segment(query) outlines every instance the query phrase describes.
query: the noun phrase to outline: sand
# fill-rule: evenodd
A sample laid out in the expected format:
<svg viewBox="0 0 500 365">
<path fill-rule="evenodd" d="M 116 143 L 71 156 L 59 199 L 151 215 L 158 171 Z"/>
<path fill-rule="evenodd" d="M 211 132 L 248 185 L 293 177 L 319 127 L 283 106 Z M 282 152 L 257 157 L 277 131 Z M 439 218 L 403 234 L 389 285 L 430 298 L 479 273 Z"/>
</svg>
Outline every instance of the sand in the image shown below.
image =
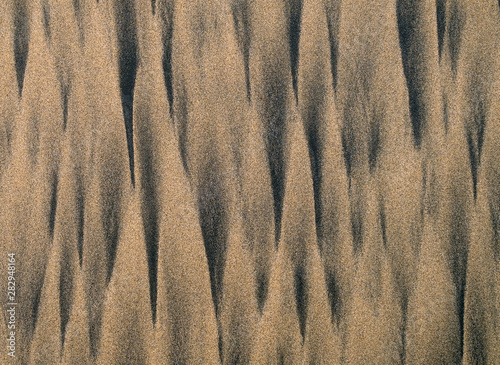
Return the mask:
<svg viewBox="0 0 500 365">
<path fill-rule="evenodd" d="M 187 364 L 500 364 L 500 2 L 471 0 L 134 0 L 4 0 L 0 6 L 0 260 L 1 306 L 0 335 L 5 339 L 15 332 L 15 352 L 1 345 L 0 364 Z M 8 263 L 8 253 L 15 253 L 15 327 L 11 327 Z"/>
</svg>

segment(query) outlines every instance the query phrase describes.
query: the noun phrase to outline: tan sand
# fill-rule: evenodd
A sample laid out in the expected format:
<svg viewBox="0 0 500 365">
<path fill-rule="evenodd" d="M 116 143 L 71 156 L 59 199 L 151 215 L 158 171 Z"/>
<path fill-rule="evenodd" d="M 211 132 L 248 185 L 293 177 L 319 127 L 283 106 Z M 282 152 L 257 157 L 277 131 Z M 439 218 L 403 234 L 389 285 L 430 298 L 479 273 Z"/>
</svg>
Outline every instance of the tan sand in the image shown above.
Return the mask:
<svg viewBox="0 0 500 365">
<path fill-rule="evenodd" d="M 4 0 L 0 6 L 0 304 L 1 364 L 64 365 L 161 364 L 500 364 L 500 4 L 495 0 L 136 0 Z M 16 358 L 11 357 L 5 344 L 10 333 L 7 253 L 16 253 Z"/>
</svg>

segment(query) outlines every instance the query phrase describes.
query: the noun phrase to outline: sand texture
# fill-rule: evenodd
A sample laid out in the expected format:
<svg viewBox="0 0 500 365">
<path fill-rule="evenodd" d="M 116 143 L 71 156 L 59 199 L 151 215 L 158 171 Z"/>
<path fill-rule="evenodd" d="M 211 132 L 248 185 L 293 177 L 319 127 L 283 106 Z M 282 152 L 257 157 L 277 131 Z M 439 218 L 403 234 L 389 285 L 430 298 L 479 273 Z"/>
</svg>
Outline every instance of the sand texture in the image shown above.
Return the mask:
<svg viewBox="0 0 500 365">
<path fill-rule="evenodd" d="M 374 365 L 500 365 L 500 0 L 0 0 L 0 311 L 0 365 L 162 365 L 289 365 L 323 364 Z"/>
</svg>

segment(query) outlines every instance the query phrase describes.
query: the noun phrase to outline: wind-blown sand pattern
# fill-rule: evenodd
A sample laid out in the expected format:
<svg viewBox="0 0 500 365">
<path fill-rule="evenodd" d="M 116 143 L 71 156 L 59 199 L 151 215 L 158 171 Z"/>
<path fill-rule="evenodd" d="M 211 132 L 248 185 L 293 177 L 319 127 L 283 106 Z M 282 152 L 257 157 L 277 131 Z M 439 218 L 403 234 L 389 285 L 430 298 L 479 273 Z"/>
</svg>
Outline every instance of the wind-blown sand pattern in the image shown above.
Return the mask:
<svg viewBox="0 0 500 365">
<path fill-rule="evenodd" d="M 2 0 L 0 6 L 0 289 L 0 364 L 61 365 L 163 364 L 355 364 L 500 364 L 500 1 L 489 0 Z M 8 279 L 8 253 L 15 254 L 15 279 Z M 8 281 L 15 280 L 15 303 L 8 297 Z M 15 305 L 15 322 L 9 311 Z"/>
</svg>

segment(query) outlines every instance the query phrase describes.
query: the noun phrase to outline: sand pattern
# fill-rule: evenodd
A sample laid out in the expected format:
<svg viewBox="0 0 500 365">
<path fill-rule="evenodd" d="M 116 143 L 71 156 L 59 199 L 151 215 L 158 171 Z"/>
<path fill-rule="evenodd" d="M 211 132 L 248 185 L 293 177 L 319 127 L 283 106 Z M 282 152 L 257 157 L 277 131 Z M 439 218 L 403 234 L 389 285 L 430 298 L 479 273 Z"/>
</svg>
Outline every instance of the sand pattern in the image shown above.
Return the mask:
<svg viewBox="0 0 500 365">
<path fill-rule="evenodd" d="M 500 1 L 489 0 L 2 0 L 0 6 L 0 289 L 0 364 L 52 365 L 173 364 L 356 364 L 500 364 Z"/>
</svg>

